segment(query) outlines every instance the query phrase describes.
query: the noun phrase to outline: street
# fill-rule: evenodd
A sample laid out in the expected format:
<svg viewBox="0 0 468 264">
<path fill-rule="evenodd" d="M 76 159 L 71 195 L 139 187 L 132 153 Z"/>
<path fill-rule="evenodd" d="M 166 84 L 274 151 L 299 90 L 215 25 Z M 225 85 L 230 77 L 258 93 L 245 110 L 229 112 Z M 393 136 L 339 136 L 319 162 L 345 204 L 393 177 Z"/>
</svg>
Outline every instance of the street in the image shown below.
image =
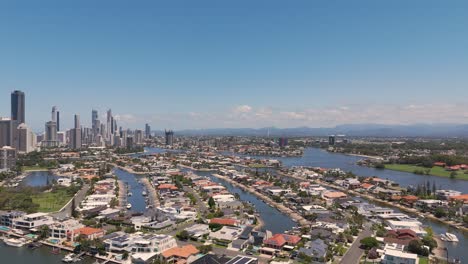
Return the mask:
<svg viewBox="0 0 468 264">
<path fill-rule="evenodd" d="M 373 232 L 370 225 L 366 224 L 364 230 L 359 234 L 357 238 L 353 243 L 351 247 L 342 258 L 340 262 L 340 264 L 358 264 L 362 255 L 364 252 L 364 250 L 360 249 L 361 244 L 360 241 L 363 238 L 371 236 Z"/>
</svg>

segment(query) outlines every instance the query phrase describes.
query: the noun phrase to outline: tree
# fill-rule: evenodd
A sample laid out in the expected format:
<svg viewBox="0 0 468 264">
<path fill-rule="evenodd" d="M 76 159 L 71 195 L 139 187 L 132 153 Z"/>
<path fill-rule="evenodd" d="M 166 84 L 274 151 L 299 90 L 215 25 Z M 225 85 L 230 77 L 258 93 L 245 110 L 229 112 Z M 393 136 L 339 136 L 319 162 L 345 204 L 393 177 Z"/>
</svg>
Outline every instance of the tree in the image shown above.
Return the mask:
<svg viewBox="0 0 468 264">
<path fill-rule="evenodd" d="M 437 244 L 438 245 L 436 240 L 434 240 L 431 236 L 427 235 L 423 237 L 422 242 L 424 245 L 430 248 L 430 251 L 431 253 L 434 248 L 437 248 Z"/>
<path fill-rule="evenodd" d="M 361 238 L 360 244 L 361 242 L 361 246 L 365 249 L 370 249 L 378 246 L 379 243 L 377 239 L 373 237 L 367 237 L 362 239 Z"/>
<path fill-rule="evenodd" d="M 216 204 L 213 198 L 214 197 L 210 197 L 208 201 L 208 204 L 210 208 L 211 209 L 213 210 L 215 208 Z"/>
<path fill-rule="evenodd" d="M 201 254 L 206 254 L 210 252 L 211 250 L 212 252 L 212 245 L 201 245 L 196 248 L 200 251 Z"/>
<path fill-rule="evenodd" d="M 450 177 L 451 179 L 455 179 L 457 175 L 458 174 L 454 171 L 450 173 Z"/>
<path fill-rule="evenodd" d="M 188 240 L 189 238 L 189 233 L 185 230 L 180 231 L 179 233 L 177 233 L 176 237 L 180 240 Z"/>
<path fill-rule="evenodd" d="M 438 208 L 434 211 L 434 215 L 438 218 L 446 217 L 447 216 L 447 212 L 442 208 L 438 207 L 440 208 Z"/>
<path fill-rule="evenodd" d="M 408 251 L 412 253 L 424 256 L 428 256 L 429 255 L 429 251 L 426 247 L 425 249 L 423 242 L 419 240 L 412 240 L 411 242 L 410 240 L 408 247 Z"/>
</svg>

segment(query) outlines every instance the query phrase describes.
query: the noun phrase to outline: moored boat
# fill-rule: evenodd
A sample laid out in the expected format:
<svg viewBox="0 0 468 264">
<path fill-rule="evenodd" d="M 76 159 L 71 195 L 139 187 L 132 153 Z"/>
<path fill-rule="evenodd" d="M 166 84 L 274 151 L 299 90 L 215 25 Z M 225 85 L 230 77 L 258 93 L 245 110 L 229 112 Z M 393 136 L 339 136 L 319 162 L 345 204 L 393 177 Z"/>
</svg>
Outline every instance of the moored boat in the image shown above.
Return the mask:
<svg viewBox="0 0 468 264">
<path fill-rule="evenodd" d="M 132 207 L 132 206 L 129 202 L 126 207 L 127 209 L 131 209 Z"/>
<path fill-rule="evenodd" d="M 9 246 L 16 247 L 21 247 L 25 245 L 26 243 L 23 239 L 11 238 L 5 238 L 4 241 L 5 244 Z"/>
<path fill-rule="evenodd" d="M 448 232 L 445 232 L 447 233 L 441 235 L 441 240 L 449 242 L 459 242 L 459 241 L 456 235 Z"/>
</svg>

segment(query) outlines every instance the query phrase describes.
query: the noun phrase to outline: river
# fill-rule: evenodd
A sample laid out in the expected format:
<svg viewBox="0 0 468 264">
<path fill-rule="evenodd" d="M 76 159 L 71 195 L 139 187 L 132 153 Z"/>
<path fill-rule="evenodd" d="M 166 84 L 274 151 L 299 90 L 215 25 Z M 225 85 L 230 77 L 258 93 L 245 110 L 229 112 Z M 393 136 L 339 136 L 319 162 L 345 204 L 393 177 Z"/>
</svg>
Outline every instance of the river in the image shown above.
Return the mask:
<svg viewBox="0 0 468 264">
<path fill-rule="evenodd" d="M 300 157 L 281 157 L 259 156 L 251 156 L 249 157 L 260 159 L 275 159 L 281 161 L 284 167 L 300 166 L 330 168 L 339 168 L 345 171 L 350 171 L 359 176 L 377 176 L 384 179 L 388 179 L 396 182 L 405 187 L 411 185 L 415 186 L 419 184 L 425 184 L 428 180 L 431 185 L 435 182 L 437 189 L 450 189 L 460 191 L 464 193 L 468 193 L 468 181 L 435 176 L 419 175 L 411 173 L 382 169 L 371 168 L 357 165 L 356 162 L 364 158 L 361 157 L 336 153 L 331 153 L 325 150 L 316 148 L 306 148 L 304 151 L 304 155 Z M 224 154 L 240 156 L 249 156 L 228 152 L 224 152 Z"/>
</svg>

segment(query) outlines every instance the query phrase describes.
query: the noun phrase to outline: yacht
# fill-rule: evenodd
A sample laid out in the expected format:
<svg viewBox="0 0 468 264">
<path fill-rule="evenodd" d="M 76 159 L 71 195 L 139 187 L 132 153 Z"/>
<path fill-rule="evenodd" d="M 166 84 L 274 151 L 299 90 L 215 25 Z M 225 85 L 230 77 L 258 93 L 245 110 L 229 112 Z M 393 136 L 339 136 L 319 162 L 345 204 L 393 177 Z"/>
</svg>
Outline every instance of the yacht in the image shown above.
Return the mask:
<svg viewBox="0 0 468 264">
<path fill-rule="evenodd" d="M 147 196 L 147 192 L 145 191 L 143 191 L 142 194 L 143 196 Z"/>
<path fill-rule="evenodd" d="M 131 203 L 128 203 L 126 207 L 127 209 L 131 209 L 132 207 Z"/>
<path fill-rule="evenodd" d="M 445 232 L 447 233 L 441 235 L 441 240 L 449 242 L 459 242 L 459 241 L 456 235 L 448 232 Z"/>
<path fill-rule="evenodd" d="M 127 195 L 130 197 L 131 195 L 132 197 L 132 192 L 129 192 Z"/>
<path fill-rule="evenodd" d="M 25 245 L 26 243 L 23 239 L 11 238 L 5 238 L 4 241 L 6 245 L 14 247 L 21 247 Z"/>
<path fill-rule="evenodd" d="M 71 263 L 75 261 L 75 255 L 72 253 L 68 254 L 62 259 L 62 262 L 67 263 Z"/>
</svg>

